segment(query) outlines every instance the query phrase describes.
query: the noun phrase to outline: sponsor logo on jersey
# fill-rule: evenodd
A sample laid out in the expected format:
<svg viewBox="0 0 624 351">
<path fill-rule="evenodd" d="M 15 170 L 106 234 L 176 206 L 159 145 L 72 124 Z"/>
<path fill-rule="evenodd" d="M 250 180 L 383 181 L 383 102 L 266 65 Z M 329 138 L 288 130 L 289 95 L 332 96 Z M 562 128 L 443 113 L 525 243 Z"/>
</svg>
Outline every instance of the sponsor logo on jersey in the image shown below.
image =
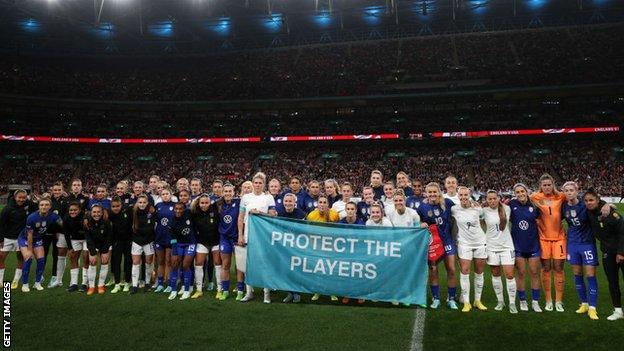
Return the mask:
<svg viewBox="0 0 624 351">
<path fill-rule="evenodd" d="M 523 230 L 528 230 L 529 226 L 529 223 L 525 220 L 523 220 L 519 222 L 519 228 Z"/>
<path fill-rule="evenodd" d="M 232 222 L 232 216 L 230 215 L 226 215 L 223 217 L 223 221 L 227 224 L 233 223 Z"/>
</svg>

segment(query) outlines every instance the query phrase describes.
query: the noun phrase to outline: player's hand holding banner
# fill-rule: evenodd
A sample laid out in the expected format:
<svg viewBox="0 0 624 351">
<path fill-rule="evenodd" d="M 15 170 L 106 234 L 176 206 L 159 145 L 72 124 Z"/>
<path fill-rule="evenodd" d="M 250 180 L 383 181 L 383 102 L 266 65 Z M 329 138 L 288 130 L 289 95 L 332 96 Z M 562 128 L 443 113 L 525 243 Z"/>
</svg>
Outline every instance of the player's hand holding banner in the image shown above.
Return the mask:
<svg viewBox="0 0 624 351">
<path fill-rule="evenodd" d="M 251 214 L 249 221 L 249 228 L 247 268 L 247 282 L 252 285 L 287 291 L 316 293 L 382 301 L 395 301 L 412 304 L 425 304 L 428 273 L 427 258 L 430 235 L 426 228 L 407 228 L 369 227 L 321 223 Z"/>
</svg>

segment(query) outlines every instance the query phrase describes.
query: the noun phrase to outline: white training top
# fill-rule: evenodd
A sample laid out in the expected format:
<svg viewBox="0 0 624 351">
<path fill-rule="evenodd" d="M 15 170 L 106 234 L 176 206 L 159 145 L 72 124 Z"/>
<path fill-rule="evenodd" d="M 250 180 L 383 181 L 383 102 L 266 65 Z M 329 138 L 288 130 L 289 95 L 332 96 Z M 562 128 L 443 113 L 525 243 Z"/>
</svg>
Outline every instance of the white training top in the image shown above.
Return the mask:
<svg viewBox="0 0 624 351">
<path fill-rule="evenodd" d="M 420 217 L 416 211 L 411 208 L 405 208 L 404 214 L 399 214 L 397 210 L 395 209 L 386 213 L 387 217 L 392 223 L 394 227 L 415 227 L 420 225 Z"/>
<path fill-rule="evenodd" d="M 444 196 L 443 197 L 447 199 L 450 199 L 454 204 L 459 206 L 460 205 L 460 201 L 457 192 L 454 196 L 450 196 L 446 193 L 442 195 Z"/>
<path fill-rule="evenodd" d="M 248 224 L 249 218 L 249 213 L 253 208 L 262 213 L 268 213 L 269 208 L 275 208 L 275 201 L 273 197 L 269 194 L 264 193 L 260 195 L 256 195 L 253 193 L 249 193 L 244 195 L 241 199 L 240 204 L 240 211 L 245 211 L 244 233 L 245 237 L 245 242 L 249 241 L 248 240 L 249 228 Z"/>
<path fill-rule="evenodd" d="M 366 222 L 366 226 L 372 226 L 389 227 L 393 227 L 393 225 L 391 221 L 386 217 L 383 217 L 381 222 L 380 223 L 376 223 L 371 219 L 369 218 Z"/>
<path fill-rule="evenodd" d="M 394 210 L 394 200 L 392 199 L 387 199 L 384 194 L 381 201 L 383 206 L 384 212 L 386 214 Z"/>
<path fill-rule="evenodd" d="M 452 206 L 451 211 L 452 215 L 455 220 L 458 230 L 457 240 L 460 245 L 467 247 L 480 247 L 486 244 L 486 236 L 480 224 L 480 219 L 483 215 L 483 209 L 480 207 L 476 207 L 464 208 L 460 206 Z"/>
<path fill-rule="evenodd" d="M 503 205 L 507 220 L 507 222 L 503 231 L 500 230 L 500 218 L 498 213 L 498 209 L 493 209 L 489 207 L 485 207 L 483 210 L 484 214 L 484 219 L 487 226 L 486 230 L 487 242 L 487 248 L 491 251 L 497 251 L 514 250 L 514 246 L 510 231 L 511 224 L 510 221 L 510 216 L 511 210 L 509 206 Z"/>
<path fill-rule="evenodd" d="M 331 208 L 336 211 L 339 215 L 340 219 L 342 219 L 346 217 L 346 212 L 345 210 L 347 202 L 341 201 L 343 200 L 339 200 L 335 202 L 334 203 Z"/>
</svg>

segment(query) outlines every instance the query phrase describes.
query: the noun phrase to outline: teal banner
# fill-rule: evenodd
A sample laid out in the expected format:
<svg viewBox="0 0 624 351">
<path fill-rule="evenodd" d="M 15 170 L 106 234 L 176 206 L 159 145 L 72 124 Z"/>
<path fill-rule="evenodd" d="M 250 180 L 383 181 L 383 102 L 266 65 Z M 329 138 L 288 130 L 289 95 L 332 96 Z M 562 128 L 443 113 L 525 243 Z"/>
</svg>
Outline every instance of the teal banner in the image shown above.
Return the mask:
<svg viewBox="0 0 624 351">
<path fill-rule="evenodd" d="M 304 293 L 315 293 L 378 301 L 399 302 L 409 304 L 426 304 L 428 271 L 427 259 L 430 234 L 426 228 L 406 228 L 372 227 L 338 224 L 318 223 L 260 215 L 251 215 L 249 221 L 246 282 L 254 286 Z"/>
</svg>

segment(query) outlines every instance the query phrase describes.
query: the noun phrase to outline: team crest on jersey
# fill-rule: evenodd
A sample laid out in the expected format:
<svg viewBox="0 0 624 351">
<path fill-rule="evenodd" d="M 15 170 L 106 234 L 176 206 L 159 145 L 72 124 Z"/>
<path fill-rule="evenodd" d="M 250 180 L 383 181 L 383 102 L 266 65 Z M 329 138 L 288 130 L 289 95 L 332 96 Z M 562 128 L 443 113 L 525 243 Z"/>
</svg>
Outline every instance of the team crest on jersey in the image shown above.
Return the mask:
<svg viewBox="0 0 624 351">
<path fill-rule="evenodd" d="M 147 221 L 147 224 L 150 224 L 151 222 L 151 221 L 149 218 Z"/>
<path fill-rule="evenodd" d="M 576 217 L 577 214 L 575 210 L 573 208 L 571 211 L 570 209 L 570 214 L 572 217 Z"/>
<path fill-rule="evenodd" d="M 534 211 L 533 207 L 529 207 L 529 212 L 533 212 Z"/>
<path fill-rule="evenodd" d="M 123 217 L 126 218 L 127 218 L 127 214 L 124 213 Z"/>
<path fill-rule="evenodd" d="M 46 225 L 46 221 L 42 221 L 41 224 L 42 227 L 45 227 Z"/>
<path fill-rule="evenodd" d="M 428 217 L 432 217 L 433 215 L 433 213 L 430 209 L 427 213 Z"/>
<path fill-rule="evenodd" d="M 277 203 L 282 203 L 282 201 L 283 200 L 279 199 L 278 198 Z"/>
<path fill-rule="evenodd" d="M 52 212 L 58 215 L 59 211 L 58 213 L 58 210 L 55 210 Z"/>
<path fill-rule="evenodd" d="M 170 206 L 169 209 L 171 211 L 173 211 L 173 206 Z"/>
<path fill-rule="evenodd" d="M 435 216 L 439 216 L 440 215 L 440 211 L 438 209 L 434 209 L 434 212 Z"/>
<path fill-rule="evenodd" d="M 190 220 L 187 219 L 186 222 L 187 225 L 190 225 Z"/>
<path fill-rule="evenodd" d="M 100 230 L 101 234 L 104 234 L 104 229 L 102 229 Z"/>
<path fill-rule="evenodd" d="M 235 202 L 233 203 L 232 204 L 233 209 L 235 206 L 236 208 L 236 203 Z"/>
</svg>

